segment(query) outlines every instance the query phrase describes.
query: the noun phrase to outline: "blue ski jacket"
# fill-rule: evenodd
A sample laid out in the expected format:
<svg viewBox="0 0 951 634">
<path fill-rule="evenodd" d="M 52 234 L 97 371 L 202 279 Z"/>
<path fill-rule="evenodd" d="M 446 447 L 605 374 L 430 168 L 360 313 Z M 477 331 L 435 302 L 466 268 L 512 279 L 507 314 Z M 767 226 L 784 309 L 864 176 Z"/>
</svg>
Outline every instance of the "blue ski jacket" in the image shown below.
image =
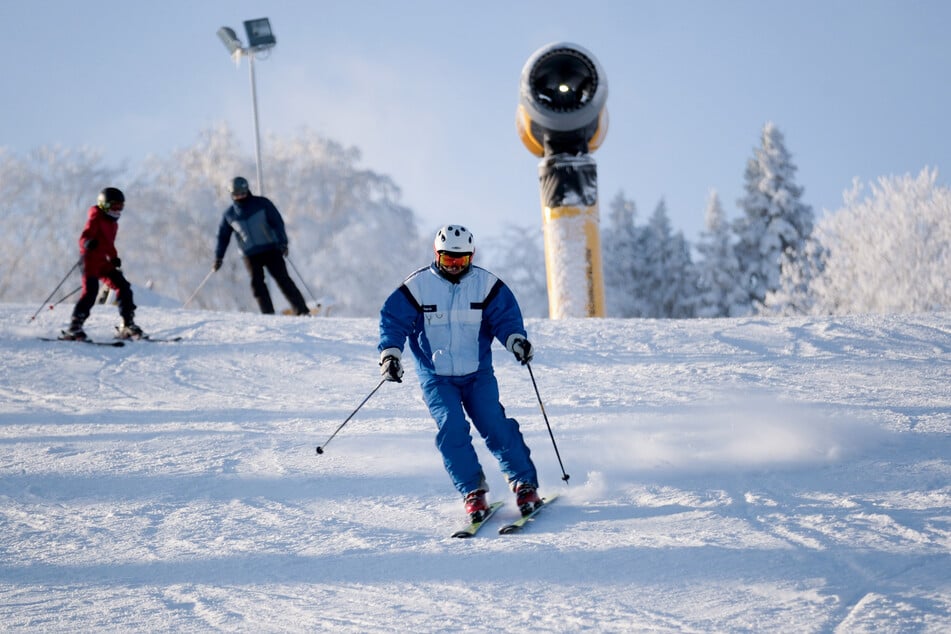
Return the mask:
<svg viewBox="0 0 951 634">
<path fill-rule="evenodd" d="M 396 348 L 402 353 L 407 338 L 414 356 L 421 381 L 426 375 L 461 376 L 492 368 L 491 346 L 494 338 L 508 348 L 512 335 L 526 336 L 521 312 L 514 294 L 501 280 L 487 270 L 474 265 L 455 283 L 443 277 L 434 263 L 413 273 L 385 300 L 381 310 L 379 351 Z"/>
<path fill-rule="evenodd" d="M 223 259 L 233 233 L 237 235 L 238 244 L 246 257 L 270 251 L 285 250 L 289 244 L 283 220 L 277 209 L 268 198 L 251 195 L 243 199 L 234 201 L 224 212 L 219 227 L 215 255 L 216 259 Z"/>
</svg>

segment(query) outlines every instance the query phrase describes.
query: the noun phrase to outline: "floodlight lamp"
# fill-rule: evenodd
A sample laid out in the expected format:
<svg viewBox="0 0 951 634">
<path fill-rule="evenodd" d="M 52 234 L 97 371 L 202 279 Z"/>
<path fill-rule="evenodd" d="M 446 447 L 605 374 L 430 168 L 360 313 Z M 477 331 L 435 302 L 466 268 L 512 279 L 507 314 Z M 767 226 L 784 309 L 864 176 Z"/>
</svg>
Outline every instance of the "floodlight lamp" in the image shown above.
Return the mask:
<svg viewBox="0 0 951 634">
<path fill-rule="evenodd" d="M 276 39 L 272 31 L 268 18 L 260 18 L 246 21 L 244 23 L 249 43 L 248 47 L 253 50 L 262 50 L 270 48 L 276 45 Z"/>
<path fill-rule="evenodd" d="M 234 30 L 228 27 L 222 27 L 216 32 L 219 38 L 232 56 L 239 55 L 242 48 L 242 42 L 238 39 Z"/>
</svg>

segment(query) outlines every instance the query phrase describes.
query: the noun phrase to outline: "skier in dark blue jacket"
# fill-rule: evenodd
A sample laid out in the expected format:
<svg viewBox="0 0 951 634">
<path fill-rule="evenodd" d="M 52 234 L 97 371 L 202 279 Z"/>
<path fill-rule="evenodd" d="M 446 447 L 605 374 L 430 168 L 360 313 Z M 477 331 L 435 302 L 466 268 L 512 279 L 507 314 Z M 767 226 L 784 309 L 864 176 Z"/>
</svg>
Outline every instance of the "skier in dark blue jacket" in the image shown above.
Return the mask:
<svg viewBox="0 0 951 634">
<path fill-rule="evenodd" d="M 243 253 L 246 266 L 251 276 L 251 288 L 262 313 L 271 315 L 275 312 L 264 277 L 264 268 L 268 270 L 297 315 L 308 315 L 309 310 L 301 293 L 289 275 L 284 260 L 288 253 L 288 240 L 282 217 L 269 198 L 252 195 L 248 182 L 243 176 L 233 178 L 229 188 L 233 203 L 225 211 L 219 226 L 213 271 L 219 270 L 233 233 L 237 236 L 238 243 Z"/>
<path fill-rule="evenodd" d="M 466 512 L 477 522 L 489 511 L 485 495 L 489 487 L 473 446 L 466 413 L 498 462 L 516 496 L 517 506 L 526 515 L 540 505 L 536 470 L 516 419 L 508 418 L 499 400 L 499 390 L 492 363 L 491 345 L 497 339 L 524 365 L 533 358 L 532 346 L 527 339 L 520 308 L 511 290 L 493 273 L 471 264 L 475 249 L 472 234 L 462 225 L 448 225 L 438 230 L 434 242 L 435 259 L 430 266 L 415 271 L 386 300 L 381 310 L 379 343 L 381 374 L 389 381 L 401 382 L 403 371 L 400 360 L 406 339 L 415 359 L 423 396 L 438 428 L 436 443 L 455 488 L 464 496 Z"/>
</svg>

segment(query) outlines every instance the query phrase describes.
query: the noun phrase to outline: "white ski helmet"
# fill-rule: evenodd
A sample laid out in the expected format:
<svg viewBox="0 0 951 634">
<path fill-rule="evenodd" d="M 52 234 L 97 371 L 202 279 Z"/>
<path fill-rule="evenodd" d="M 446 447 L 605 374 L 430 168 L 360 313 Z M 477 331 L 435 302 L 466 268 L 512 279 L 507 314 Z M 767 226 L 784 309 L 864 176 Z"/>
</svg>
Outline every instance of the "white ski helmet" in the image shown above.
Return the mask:
<svg viewBox="0 0 951 634">
<path fill-rule="evenodd" d="M 455 253 L 463 253 L 474 254 L 475 248 L 473 234 L 461 225 L 446 225 L 437 231 L 434 241 L 434 252 L 438 254 L 439 252 L 443 251 Z"/>
</svg>

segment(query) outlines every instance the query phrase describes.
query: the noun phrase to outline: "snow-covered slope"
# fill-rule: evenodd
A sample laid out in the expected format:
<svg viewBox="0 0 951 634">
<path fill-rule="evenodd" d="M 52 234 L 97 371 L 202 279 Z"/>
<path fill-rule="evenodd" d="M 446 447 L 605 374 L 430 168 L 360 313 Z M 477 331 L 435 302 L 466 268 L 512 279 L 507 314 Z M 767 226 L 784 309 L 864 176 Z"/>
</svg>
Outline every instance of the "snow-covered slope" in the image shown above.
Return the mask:
<svg viewBox="0 0 951 634">
<path fill-rule="evenodd" d="M 181 343 L 133 343 L 118 349 L 37 340 L 66 324 L 70 306 L 61 306 L 27 323 L 36 307 L 0 304 L 0 628 L 10 631 L 512 631 L 798 631 L 949 631 L 951 619 L 951 314 L 923 316 L 665 321 L 635 320 L 534 320 L 527 325 L 538 352 L 532 368 L 570 481 L 566 487 L 528 373 L 499 347 L 495 354 L 504 405 L 522 424 L 547 491 L 562 492 L 559 502 L 520 535 L 500 536 L 493 530 L 516 511 L 495 464 L 477 441 L 495 498 L 509 501 L 490 526 L 472 541 L 449 538 L 464 516 L 433 444 L 434 430 L 410 367 L 402 384 L 384 384 L 319 456 L 314 452 L 378 383 L 375 320 L 268 316 L 144 307 L 137 320 L 148 332 L 183 336 Z M 90 335 L 108 338 L 116 317 L 114 307 L 98 306 L 86 326 Z"/>
</svg>

